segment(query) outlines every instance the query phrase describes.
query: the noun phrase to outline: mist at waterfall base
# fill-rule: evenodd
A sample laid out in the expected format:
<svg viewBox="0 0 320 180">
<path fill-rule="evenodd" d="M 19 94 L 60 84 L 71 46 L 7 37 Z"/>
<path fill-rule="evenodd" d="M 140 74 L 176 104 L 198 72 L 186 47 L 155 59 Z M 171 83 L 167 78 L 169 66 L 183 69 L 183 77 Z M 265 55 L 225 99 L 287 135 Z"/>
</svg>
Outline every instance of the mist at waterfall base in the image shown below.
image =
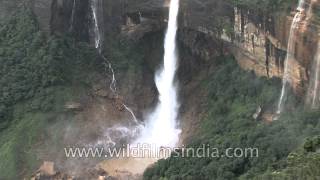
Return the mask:
<svg viewBox="0 0 320 180">
<path fill-rule="evenodd" d="M 303 10 L 304 12 L 304 0 L 300 0 L 298 5 L 297 12 L 295 15 L 291 25 L 287 48 L 287 57 L 286 55 L 284 70 L 282 82 L 282 88 L 280 98 L 278 104 L 277 110 L 277 114 L 280 115 L 282 112 L 284 107 L 283 107 L 287 98 L 287 92 L 289 87 L 291 83 L 291 75 L 290 70 L 292 69 L 291 65 L 291 61 L 293 61 L 295 57 L 296 43 L 295 45 L 296 35 L 296 30 L 298 26 L 301 19 L 302 13 Z M 277 118 L 273 119 L 277 121 Z"/>
<path fill-rule="evenodd" d="M 177 127 L 177 119 L 179 106 L 177 94 L 177 86 L 175 82 L 175 73 L 177 69 L 177 50 L 176 43 L 177 23 L 177 19 L 179 8 L 179 0 L 171 0 L 170 5 L 168 26 L 165 38 L 164 51 L 164 63 L 162 68 L 156 73 L 155 80 L 156 85 L 159 92 L 158 104 L 155 109 L 147 118 L 145 126 L 142 131 L 139 137 L 133 144 L 145 144 L 168 147 L 174 147 L 178 143 L 180 131 Z"/>
</svg>

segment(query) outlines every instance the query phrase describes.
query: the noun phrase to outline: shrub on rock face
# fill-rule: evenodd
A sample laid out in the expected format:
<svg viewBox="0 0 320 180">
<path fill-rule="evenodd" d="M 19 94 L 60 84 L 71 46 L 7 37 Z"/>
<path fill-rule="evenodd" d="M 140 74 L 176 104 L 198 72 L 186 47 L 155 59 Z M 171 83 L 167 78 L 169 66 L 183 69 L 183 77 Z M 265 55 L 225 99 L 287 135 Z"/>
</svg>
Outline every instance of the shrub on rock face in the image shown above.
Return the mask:
<svg viewBox="0 0 320 180">
<path fill-rule="evenodd" d="M 319 150 L 320 146 L 320 136 L 313 138 L 308 138 L 304 144 L 304 146 L 303 146 L 305 151 L 308 152 L 315 152 Z"/>
</svg>

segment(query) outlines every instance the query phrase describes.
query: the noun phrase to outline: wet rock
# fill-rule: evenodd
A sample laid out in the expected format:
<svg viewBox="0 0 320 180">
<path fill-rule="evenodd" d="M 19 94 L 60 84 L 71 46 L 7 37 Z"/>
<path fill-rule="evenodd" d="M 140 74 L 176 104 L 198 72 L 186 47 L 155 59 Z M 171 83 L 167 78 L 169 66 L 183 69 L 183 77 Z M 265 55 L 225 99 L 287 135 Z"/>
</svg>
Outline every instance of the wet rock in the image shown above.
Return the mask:
<svg viewBox="0 0 320 180">
<path fill-rule="evenodd" d="M 42 174 L 46 175 L 51 176 L 57 173 L 55 172 L 54 167 L 54 163 L 52 162 L 45 161 L 42 166 L 41 166 L 39 170 Z"/>
<path fill-rule="evenodd" d="M 149 19 L 145 19 L 138 24 L 130 23 L 132 22 L 129 16 L 127 19 L 127 24 L 122 26 L 121 31 L 122 31 L 121 33 L 123 37 L 123 38 L 131 40 L 136 41 L 140 40 L 144 35 L 150 32 L 153 32 L 161 30 L 163 26 L 162 25 L 161 21 Z"/>
<path fill-rule="evenodd" d="M 45 161 L 41 166 L 37 172 L 29 179 L 34 180 L 74 180 L 75 178 L 66 174 L 59 172 L 58 173 L 55 169 L 55 166 L 53 162 Z"/>
<path fill-rule="evenodd" d="M 103 86 L 102 83 L 101 84 L 97 84 L 93 86 L 93 90 L 95 95 L 100 97 L 109 98 L 107 99 L 112 99 L 114 98 L 114 94 L 110 91 L 112 90 L 106 88 L 104 84 Z"/>
<path fill-rule="evenodd" d="M 108 177 L 108 173 L 104 170 L 100 168 L 96 168 L 88 170 L 89 171 L 89 175 L 92 179 L 103 180 L 107 180 L 109 176 Z"/>
<path fill-rule="evenodd" d="M 69 111 L 82 111 L 83 109 L 83 107 L 81 103 L 75 102 L 67 102 L 65 105 L 65 109 Z"/>
<path fill-rule="evenodd" d="M 116 95 L 118 96 L 115 96 L 113 100 L 115 100 L 113 102 L 115 107 L 118 109 L 116 110 L 123 111 L 125 110 L 124 103 L 124 98 L 122 96 Z"/>
<path fill-rule="evenodd" d="M 261 106 L 260 106 L 255 110 L 257 111 L 253 114 L 253 118 L 256 120 L 260 117 L 262 110 Z"/>
</svg>

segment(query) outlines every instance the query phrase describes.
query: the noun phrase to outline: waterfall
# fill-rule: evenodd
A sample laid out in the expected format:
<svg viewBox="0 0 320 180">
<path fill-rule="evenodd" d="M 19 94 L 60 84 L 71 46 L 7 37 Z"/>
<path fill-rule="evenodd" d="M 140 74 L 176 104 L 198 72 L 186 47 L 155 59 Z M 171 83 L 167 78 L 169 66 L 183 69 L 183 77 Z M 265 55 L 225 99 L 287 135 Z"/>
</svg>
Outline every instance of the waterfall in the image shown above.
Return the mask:
<svg viewBox="0 0 320 180">
<path fill-rule="evenodd" d="M 158 104 L 153 112 L 149 116 L 139 138 L 136 141 L 136 143 L 140 143 L 151 145 L 170 147 L 174 147 L 178 143 L 180 131 L 177 127 L 177 120 L 179 105 L 177 97 L 177 90 L 175 82 L 175 73 L 177 69 L 176 37 L 177 29 L 177 19 L 179 8 L 179 0 L 171 0 L 170 5 L 168 26 L 165 38 L 164 51 L 165 49 L 164 58 L 164 64 L 160 71 L 156 73 L 155 80 L 156 85 L 159 92 Z"/>
<path fill-rule="evenodd" d="M 312 74 L 314 78 L 312 83 L 311 84 L 310 88 L 312 89 L 312 108 L 317 108 L 317 107 L 319 104 L 320 100 L 319 83 L 320 65 L 320 40 L 318 43 L 318 47 L 314 62 L 313 70 Z"/>
<path fill-rule="evenodd" d="M 71 14 L 70 23 L 69 32 L 73 31 L 74 22 L 76 9 L 76 0 L 73 0 L 72 13 Z"/>
<path fill-rule="evenodd" d="M 109 84 L 109 88 L 113 93 L 116 97 L 120 97 L 117 91 L 116 83 L 115 72 L 110 61 L 104 56 L 102 52 L 103 36 L 103 30 L 101 26 L 100 25 L 101 22 L 99 14 L 101 15 L 103 13 L 102 10 L 102 4 L 103 0 L 91 0 L 91 4 L 92 14 L 94 25 L 93 29 L 94 35 L 94 39 L 95 47 L 98 51 L 100 55 L 103 59 L 104 60 L 105 72 L 107 72 L 111 73 L 111 83 Z M 122 103 L 123 107 L 130 113 L 135 124 L 140 126 L 138 121 L 132 109 L 127 106 L 126 104 Z"/>
<path fill-rule="evenodd" d="M 293 21 L 291 25 L 290 31 L 287 48 L 287 55 L 285 60 L 285 64 L 283 77 L 282 82 L 282 88 L 280 97 L 278 105 L 277 114 L 281 114 L 284 104 L 286 100 L 288 86 L 290 85 L 291 81 L 290 72 L 292 68 L 291 65 L 291 60 L 292 62 L 295 58 L 295 51 L 296 47 L 295 43 L 296 39 L 296 30 L 298 27 L 299 23 L 301 20 L 304 9 L 305 0 L 299 0 L 299 5 L 297 9 L 297 12 L 294 17 Z"/>
<path fill-rule="evenodd" d="M 99 53 L 101 54 L 102 49 L 101 48 L 101 42 L 102 36 L 101 38 L 102 33 L 100 29 L 98 16 L 99 14 L 99 7 L 101 6 L 100 2 L 102 2 L 99 0 L 91 0 L 91 6 L 93 18 L 94 24 L 94 36 L 95 48 L 98 49 Z"/>
</svg>

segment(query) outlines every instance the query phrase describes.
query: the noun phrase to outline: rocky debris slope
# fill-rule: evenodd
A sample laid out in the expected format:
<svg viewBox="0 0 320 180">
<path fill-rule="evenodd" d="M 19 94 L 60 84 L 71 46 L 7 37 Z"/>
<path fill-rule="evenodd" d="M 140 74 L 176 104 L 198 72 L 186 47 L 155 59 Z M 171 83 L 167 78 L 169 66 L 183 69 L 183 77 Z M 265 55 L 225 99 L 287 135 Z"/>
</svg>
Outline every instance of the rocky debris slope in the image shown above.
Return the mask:
<svg viewBox="0 0 320 180">
<path fill-rule="evenodd" d="M 58 171 L 56 168 L 54 163 L 49 161 L 45 161 L 37 171 L 34 175 L 31 176 L 30 180 L 80 180 L 79 178 L 66 174 L 62 171 Z M 121 180 L 117 177 L 112 176 L 107 173 L 107 172 L 100 168 L 95 168 L 91 169 L 87 169 L 87 172 L 85 176 L 81 177 L 81 179 L 100 180 Z"/>
</svg>

